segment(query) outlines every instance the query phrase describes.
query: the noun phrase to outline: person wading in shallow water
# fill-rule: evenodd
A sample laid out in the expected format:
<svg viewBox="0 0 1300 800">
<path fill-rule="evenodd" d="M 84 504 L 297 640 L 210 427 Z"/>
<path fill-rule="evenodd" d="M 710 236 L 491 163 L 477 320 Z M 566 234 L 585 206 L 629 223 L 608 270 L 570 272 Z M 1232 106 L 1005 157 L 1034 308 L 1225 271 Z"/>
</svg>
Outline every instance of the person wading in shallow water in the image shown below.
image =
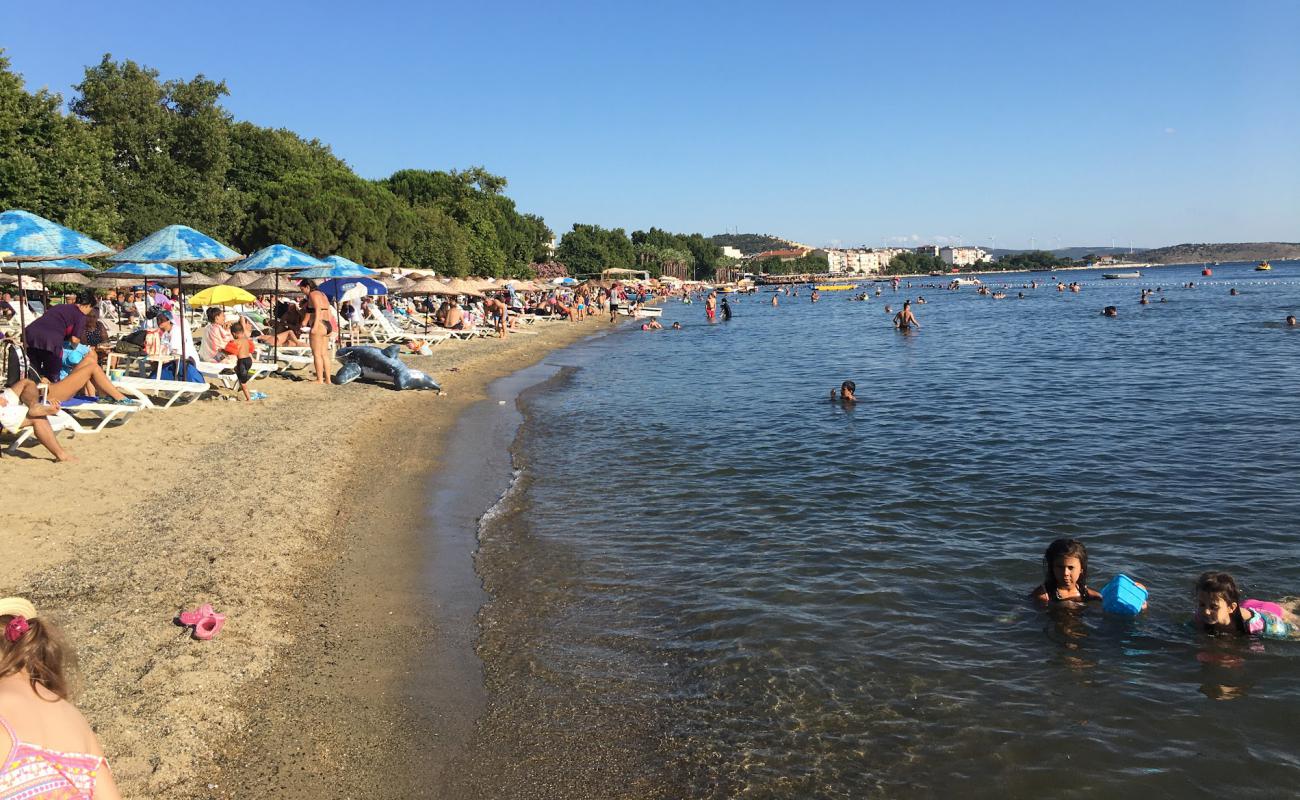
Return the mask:
<svg viewBox="0 0 1300 800">
<path fill-rule="evenodd" d="M 316 284 L 310 280 L 304 280 L 299 284 L 308 302 L 305 311 L 305 322 L 309 330 L 309 342 L 312 353 L 316 377 L 315 384 L 332 384 L 329 366 L 329 340 L 333 332 L 333 326 L 328 298 L 316 288 Z"/>
<path fill-rule="evenodd" d="M 911 310 L 911 301 L 905 301 L 901 310 L 894 316 L 893 321 L 894 326 L 901 331 L 908 331 L 914 328 L 918 329 L 921 327 Z"/>
</svg>

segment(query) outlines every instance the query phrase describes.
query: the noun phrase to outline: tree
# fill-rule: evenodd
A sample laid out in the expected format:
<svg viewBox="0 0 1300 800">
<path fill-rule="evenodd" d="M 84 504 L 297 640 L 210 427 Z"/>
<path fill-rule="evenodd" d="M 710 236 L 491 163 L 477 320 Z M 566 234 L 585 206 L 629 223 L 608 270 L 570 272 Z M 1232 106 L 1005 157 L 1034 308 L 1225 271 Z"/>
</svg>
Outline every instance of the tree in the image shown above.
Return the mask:
<svg viewBox="0 0 1300 800">
<path fill-rule="evenodd" d="M 51 219 L 107 242 L 117 242 L 120 219 L 105 184 L 104 169 L 110 154 L 108 147 L 86 124 L 61 114 L 62 97 L 44 90 L 32 94 L 26 93 L 21 76 L 9 70 L 9 61 L 0 50 L 0 208 L 21 208 Z"/>
<path fill-rule="evenodd" d="M 121 232 L 128 241 L 140 238 L 163 226 L 181 221 L 222 238 L 229 238 L 239 224 L 239 206 L 224 190 L 229 164 L 229 116 L 217 103 L 229 92 L 224 82 L 212 82 L 200 74 L 191 80 L 159 82 L 158 72 L 128 60 L 117 64 L 106 54 L 99 65 L 87 69 L 83 81 L 76 86 L 80 96 L 71 102 L 71 112 L 89 123 L 108 143 L 112 151 L 106 173 L 107 184 L 122 217 Z"/>
<path fill-rule="evenodd" d="M 397 251 L 403 266 L 433 270 L 442 275 L 466 277 L 470 272 L 469 241 L 467 235 L 454 221 L 438 208 L 430 206 L 419 206 L 409 211 L 413 218 L 413 231 L 409 245 Z"/>
<path fill-rule="evenodd" d="M 253 199 L 247 224 L 239 239 L 250 250 L 276 243 L 284 243 L 317 255 L 338 254 L 372 267 L 395 267 L 401 263 L 397 254 L 414 248 L 418 220 L 398 198 L 378 183 L 365 180 L 350 172 L 334 171 L 321 174 L 298 171 L 264 186 Z"/>
<path fill-rule="evenodd" d="M 595 274 L 610 268 L 633 268 L 635 263 L 635 249 L 623 229 L 606 229 L 593 225 L 575 223 L 571 231 L 563 236 L 557 249 L 556 258 L 567 266 L 571 273 L 576 275 Z"/>
<path fill-rule="evenodd" d="M 895 256 L 889 263 L 888 272 L 892 274 L 928 274 L 932 272 L 948 272 L 952 267 L 937 256 L 912 252 L 904 252 Z"/>
</svg>

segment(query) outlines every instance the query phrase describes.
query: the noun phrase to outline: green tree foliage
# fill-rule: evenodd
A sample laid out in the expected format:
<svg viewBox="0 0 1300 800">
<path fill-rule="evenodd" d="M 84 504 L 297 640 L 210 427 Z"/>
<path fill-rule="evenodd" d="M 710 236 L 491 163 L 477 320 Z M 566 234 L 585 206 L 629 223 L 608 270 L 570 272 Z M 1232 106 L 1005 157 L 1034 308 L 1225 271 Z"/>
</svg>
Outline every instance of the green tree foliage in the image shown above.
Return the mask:
<svg viewBox="0 0 1300 800">
<path fill-rule="evenodd" d="M 249 209 L 248 225 L 240 239 L 249 251 L 276 243 L 287 243 L 312 253 L 338 254 L 373 267 L 392 267 L 401 263 L 397 253 L 408 250 L 414 245 L 416 218 L 408 207 L 381 185 L 358 177 L 350 172 L 334 171 L 319 173 L 298 171 L 263 186 L 254 197 Z"/>
<path fill-rule="evenodd" d="M 890 262 L 887 272 L 891 274 L 928 274 L 932 272 L 947 272 L 952 268 L 937 256 L 912 252 L 904 252 L 894 257 Z"/>
<path fill-rule="evenodd" d="M 553 234 L 539 216 L 518 213 L 513 200 L 503 194 L 508 182 L 480 167 L 472 167 L 462 171 L 401 170 L 383 181 L 384 185 L 413 208 L 436 208 L 462 228 L 467 238 L 470 269 L 474 274 L 495 276 L 524 274 L 530 264 L 547 258 L 547 246 Z"/>
<path fill-rule="evenodd" d="M 531 276 L 531 264 L 547 260 L 553 234 L 540 216 L 520 212 L 505 192 L 507 180 L 480 167 L 447 171 L 403 170 L 380 182 L 363 179 L 319 141 L 304 139 L 291 132 L 235 121 L 220 103 L 228 93 L 226 84 L 199 75 L 189 80 L 162 80 L 156 70 L 108 55 L 87 70 L 65 115 L 60 96 L 45 92 L 28 93 L 0 50 L 0 207 L 24 208 L 86 232 L 109 243 L 126 244 L 173 222 L 193 226 L 246 252 L 278 242 L 321 256 L 337 253 L 373 267 L 411 266 L 453 275 Z M 632 265 L 631 246 L 623 235 L 624 250 L 613 248 L 622 265 Z"/>
<path fill-rule="evenodd" d="M 89 126 L 61 114 L 62 97 L 43 90 L 30 94 L 25 91 L 22 77 L 9 70 L 9 61 L 0 50 L 0 208 L 21 208 L 58 221 L 107 242 L 117 241 L 119 217 L 105 184 L 104 171 L 111 151 Z"/>
<path fill-rule="evenodd" d="M 635 269 L 636 257 L 634 246 L 623 229 L 606 229 L 595 225 L 574 224 L 572 230 L 563 235 L 557 249 L 556 258 L 567 266 L 572 275 L 595 275 L 606 269 L 616 268 Z"/>
<path fill-rule="evenodd" d="M 829 269 L 829 263 L 827 257 L 823 254 L 809 253 L 801 257 L 783 262 L 779 257 L 773 256 L 758 262 L 754 265 L 754 271 L 771 275 L 804 274 L 819 274 L 826 273 Z"/>
<path fill-rule="evenodd" d="M 118 64 L 106 54 L 100 64 L 87 69 L 84 80 L 76 87 L 80 95 L 70 103 L 72 112 L 93 126 L 112 148 L 105 176 L 122 218 L 120 232 L 126 240 L 135 240 L 177 220 L 228 239 L 238 224 L 237 207 L 224 190 L 227 172 L 230 167 L 229 116 L 217 103 L 228 91 L 224 82 L 214 82 L 200 75 L 189 81 L 159 81 L 158 72 L 128 60 Z"/>
<path fill-rule="evenodd" d="M 721 247 L 698 233 L 690 234 L 675 234 L 653 227 L 648 231 L 635 231 L 632 235 L 633 245 L 653 247 L 663 250 L 689 254 L 690 258 L 687 263 L 693 267 L 695 280 L 708 280 L 713 278 L 722 253 Z M 664 262 L 659 260 L 660 269 Z"/>
<path fill-rule="evenodd" d="M 1003 255 L 997 262 L 998 268 L 1009 270 L 1043 270 L 1071 264 L 1071 260 L 1067 258 L 1061 258 L 1048 251 L 1040 250 L 1033 250 Z"/>
</svg>

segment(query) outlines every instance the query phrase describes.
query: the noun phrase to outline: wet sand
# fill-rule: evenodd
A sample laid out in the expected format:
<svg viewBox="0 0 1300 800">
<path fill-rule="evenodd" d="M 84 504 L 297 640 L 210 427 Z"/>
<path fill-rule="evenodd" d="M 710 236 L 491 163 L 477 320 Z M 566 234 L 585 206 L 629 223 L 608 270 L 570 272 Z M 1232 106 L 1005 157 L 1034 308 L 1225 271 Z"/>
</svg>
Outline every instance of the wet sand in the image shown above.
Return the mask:
<svg viewBox="0 0 1300 800">
<path fill-rule="evenodd" d="M 484 397 L 486 386 L 607 325 L 595 319 L 581 324 L 549 323 L 536 335 L 440 344 L 432 356 L 409 359 L 442 383 L 446 394 L 404 392 L 361 383 L 331 389 L 272 378 L 256 385 L 272 397 L 258 404 L 209 400 L 164 411 L 141 411 L 125 427 L 64 442 L 80 463 L 56 466 L 39 446 L 0 460 L 6 523 L 0 527 L 4 593 L 25 594 L 64 628 L 80 657 L 78 704 L 100 736 L 127 797 L 426 797 L 430 773 L 459 750 L 461 737 L 441 733 L 469 729 L 482 706 L 484 690 L 464 647 L 473 631 L 430 624 L 440 617 L 422 565 L 437 562 L 422 538 L 432 473 L 446 468 L 441 449 L 458 416 Z M 224 632 L 212 642 L 195 642 L 171 621 L 179 610 L 207 601 L 229 616 Z M 429 675 L 414 668 L 432 653 L 459 667 Z"/>
</svg>

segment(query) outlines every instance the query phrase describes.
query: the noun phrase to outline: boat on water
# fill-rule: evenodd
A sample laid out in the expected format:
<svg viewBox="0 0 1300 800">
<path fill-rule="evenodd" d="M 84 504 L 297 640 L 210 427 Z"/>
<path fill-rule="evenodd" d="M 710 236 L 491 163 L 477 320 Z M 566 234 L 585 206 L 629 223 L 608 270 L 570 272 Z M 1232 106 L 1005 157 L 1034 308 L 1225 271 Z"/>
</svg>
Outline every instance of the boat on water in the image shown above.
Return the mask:
<svg viewBox="0 0 1300 800">
<path fill-rule="evenodd" d="M 1117 279 L 1133 279 L 1141 277 L 1141 273 L 1136 271 L 1131 272 L 1115 273 L 1103 273 L 1103 278 L 1112 280 Z"/>
<path fill-rule="evenodd" d="M 961 277 L 953 279 L 952 283 L 958 286 L 978 286 L 983 284 L 978 278 L 959 278 Z"/>
<path fill-rule="evenodd" d="M 814 287 L 819 291 L 845 291 L 857 288 L 856 284 L 849 283 L 851 284 L 821 284 Z"/>
<path fill-rule="evenodd" d="M 654 306 L 642 306 L 634 310 L 631 310 L 625 307 L 620 307 L 619 314 L 625 316 L 630 316 L 634 318 L 641 318 L 660 317 L 663 313 L 663 308 Z"/>
<path fill-rule="evenodd" d="M 1263 261 L 1255 267 L 1255 271 L 1271 271 L 1271 265 L 1268 261 Z"/>
</svg>

